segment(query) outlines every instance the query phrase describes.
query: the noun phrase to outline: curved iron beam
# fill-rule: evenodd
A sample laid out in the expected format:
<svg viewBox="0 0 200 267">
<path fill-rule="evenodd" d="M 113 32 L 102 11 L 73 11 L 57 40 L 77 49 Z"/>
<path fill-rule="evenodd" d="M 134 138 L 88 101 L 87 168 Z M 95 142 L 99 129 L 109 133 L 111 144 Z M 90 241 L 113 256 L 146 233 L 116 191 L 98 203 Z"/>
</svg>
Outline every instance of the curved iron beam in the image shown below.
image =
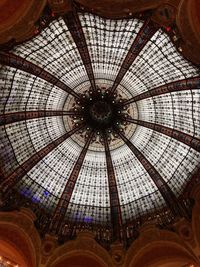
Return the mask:
<svg viewBox="0 0 200 267">
<path fill-rule="evenodd" d="M 161 194 L 166 203 L 174 215 L 175 216 L 188 217 L 188 214 L 186 209 L 178 200 L 169 186 L 164 180 L 160 174 L 156 169 L 142 153 L 135 147 L 131 141 L 127 139 L 123 133 L 118 129 L 115 128 L 115 131 L 121 138 L 129 148 L 134 154 L 138 160 L 142 165 L 149 175 Z"/>
<path fill-rule="evenodd" d="M 113 229 L 113 237 L 114 237 L 119 240 L 121 239 L 120 231 L 122 224 L 122 215 L 120 205 L 119 195 L 116 180 L 111 156 L 108 140 L 105 132 L 103 135 L 103 140 L 105 149 L 106 159 L 107 169 L 108 179 L 109 189 L 110 199 L 111 217 L 111 221 Z"/>
<path fill-rule="evenodd" d="M 80 96 L 74 91 L 64 83 L 57 78 L 53 75 L 47 71 L 40 67 L 35 64 L 34 64 L 29 61 L 11 53 L 5 52 L 0 52 L 0 62 L 1 64 L 16 68 L 31 74 L 40 78 L 50 83 L 51 84 L 55 85 L 61 89 L 65 91 L 69 94 L 73 96 L 78 99 L 80 99 Z"/>
<path fill-rule="evenodd" d="M 123 62 L 115 80 L 112 87 L 111 86 L 110 92 L 111 96 L 115 91 L 117 87 L 120 83 L 127 71 L 133 63 L 136 58 L 146 44 L 148 42 L 158 29 L 159 28 L 157 25 L 157 24 L 150 20 L 147 20 L 143 25 L 140 30 L 135 39 Z"/>
<path fill-rule="evenodd" d="M 87 43 L 85 37 L 80 20 L 79 19 L 77 12 L 75 10 L 70 12 L 63 16 L 63 18 L 73 38 L 79 52 L 84 65 L 88 76 L 90 81 L 93 92 L 97 91 L 96 90 L 96 87 L 94 75 L 91 61 L 90 56 L 88 49 Z"/>
<path fill-rule="evenodd" d="M 169 93 L 182 91 L 187 90 L 196 89 L 200 89 L 200 77 L 198 76 L 199 77 L 194 77 L 186 79 L 176 81 L 154 88 L 129 99 L 123 102 L 121 105 L 125 106 L 135 102 L 148 98 L 160 95 Z"/>
<path fill-rule="evenodd" d="M 65 187 L 57 205 L 54 212 L 52 216 L 52 219 L 50 227 L 50 231 L 57 232 L 59 229 L 59 227 L 63 220 L 65 216 L 71 197 L 82 166 L 86 154 L 90 144 L 94 135 L 94 131 L 91 131 L 79 156 L 68 179 Z"/>
<path fill-rule="evenodd" d="M 23 163 L 17 167 L 14 171 L 1 182 L 0 187 L 2 193 L 6 195 L 12 188 L 12 187 L 20 181 L 23 177 L 25 175 L 41 160 L 46 156 L 54 149 L 72 135 L 84 127 L 82 124 L 77 127 L 71 130 L 47 145 L 34 154 L 28 159 Z"/>
<path fill-rule="evenodd" d="M 61 116 L 67 116 L 79 115 L 80 113 L 74 111 L 50 110 L 40 110 L 36 111 L 26 111 L 18 112 L 8 113 L 1 115 L 0 116 L 0 126 L 17 122 L 27 120 L 44 117 Z"/>
<path fill-rule="evenodd" d="M 123 120 L 129 122 L 145 127 L 151 129 L 168 136 L 173 138 L 185 144 L 199 152 L 200 152 L 200 139 L 196 138 L 178 130 L 170 128 L 169 127 L 158 124 L 145 121 L 122 117 Z"/>
</svg>

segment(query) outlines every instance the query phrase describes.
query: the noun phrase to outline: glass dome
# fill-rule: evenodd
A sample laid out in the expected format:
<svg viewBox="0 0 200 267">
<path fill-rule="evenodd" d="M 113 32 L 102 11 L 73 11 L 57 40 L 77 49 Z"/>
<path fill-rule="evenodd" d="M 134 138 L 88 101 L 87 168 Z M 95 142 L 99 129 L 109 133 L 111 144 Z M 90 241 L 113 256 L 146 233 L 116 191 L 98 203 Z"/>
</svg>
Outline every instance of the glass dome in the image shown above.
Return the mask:
<svg viewBox="0 0 200 267">
<path fill-rule="evenodd" d="M 9 192 L 10 188 L 15 188 L 19 193 L 46 210 L 56 219 L 110 225 L 117 219 L 120 225 L 142 216 L 168 207 L 175 215 L 180 214 L 183 209 L 178 203 L 178 199 L 200 164 L 200 70 L 184 59 L 177 50 L 167 34 L 149 19 L 136 18 L 112 20 L 103 18 L 90 13 L 69 14 L 55 19 L 33 39 L 16 46 L 9 52 L 1 52 L 0 67 L 1 100 L 0 131 L 1 141 L 0 154 L 4 176 L 1 186 L 4 193 Z"/>
</svg>

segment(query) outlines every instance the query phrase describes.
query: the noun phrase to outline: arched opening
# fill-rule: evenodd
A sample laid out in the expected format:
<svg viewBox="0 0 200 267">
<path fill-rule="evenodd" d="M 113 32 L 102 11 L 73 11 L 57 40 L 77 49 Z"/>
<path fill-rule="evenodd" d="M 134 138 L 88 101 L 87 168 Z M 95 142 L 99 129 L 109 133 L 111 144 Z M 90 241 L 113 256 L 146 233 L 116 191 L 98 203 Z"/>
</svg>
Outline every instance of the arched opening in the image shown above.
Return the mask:
<svg viewBox="0 0 200 267">
<path fill-rule="evenodd" d="M 0 265 L 1 267 L 1 263 L 10 262 L 11 262 L 13 266 L 29 267 L 28 266 L 26 260 L 24 256 L 21 252 L 20 250 L 19 250 L 15 247 L 12 244 L 0 239 Z"/>
<path fill-rule="evenodd" d="M 108 251 L 98 244 L 94 238 L 92 233 L 88 231 L 80 232 L 75 240 L 67 242 L 61 246 L 57 247 L 51 255 L 46 263 L 46 267 L 109 267 L 114 267 L 113 264 L 112 259 Z"/>
<path fill-rule="evenodd" d="M 36 257 L 34 245 L 27 234 L 26 234 L 24 230 L 21 229 L 17 226 L 13 224 L 9 223 L 2 223 L 1 221 L 0 226 L 0 256 L 4 257 L 11 261 L 15 262 L 21 267 L 37 267 L 37 257 Z"/>
<path fill-rule="evenodd" d="M 199 48 L 200 42 L 200 13 L 199 15 L 200 2 L 197 0 L 181 0 L 180 2 L 178 11 L 177 16 L 177 25 L 181 34 L 181 37 L 183 40 L 181 44 L 183 52 L 184 55 L 190 60 L 194 63 L 199 64 L 200 60 Z"/>
<path fill-rule="evenodd" d="M 51 265 L 51 267 L 95 267 L 106 267 L 106 265 L 101 262 L 96 258 L 91 256 L 85 255 L 79 255 L 77 252 L 77 255 L 70 256 L 59 261 Z"/>
<path fill-rule="evenodd" d="M 167 242 L 162 241 L 164 242 L 159 242 L 153 243 L 141 249 L 136 255 L 130 262 L 127 266 L 128 267 L 139 267 L 137 266 L 144 267 L 183 267 L 188 266 L 186 267 L 192 266 L 194 267 L 199 266 L 197 260 L 194 256 L 189 253 L 189 251 L 184 249 L 184 248 L 177 244 L 171 244 Z"/>
</svg>

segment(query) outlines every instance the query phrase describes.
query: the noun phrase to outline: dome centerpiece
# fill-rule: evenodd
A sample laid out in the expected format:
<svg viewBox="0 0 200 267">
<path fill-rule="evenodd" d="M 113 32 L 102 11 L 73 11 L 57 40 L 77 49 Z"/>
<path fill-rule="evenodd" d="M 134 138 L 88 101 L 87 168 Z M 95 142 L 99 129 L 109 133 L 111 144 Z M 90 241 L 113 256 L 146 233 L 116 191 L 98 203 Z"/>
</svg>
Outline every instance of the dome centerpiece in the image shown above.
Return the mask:
<svg viewBox="0 0 200 267">
<path fill-rule="evenodd" d="M 0 147 L 2 166 L 5 178 L 1 184 L 4 195 L 9 195 L 11 188 L 40 207 L 44 207 L 48 218 L 54 218 L 53 224 L 49 222 L 48 231 L 63 232 L 65 222 L 89 222 L 98 225 L 108 225 L 119 234 L 130 221 L 139 223 L 151 213 L 155 216 L 159 215 L 161 225 L 179 215 L 186 215 L 187 207 L 179 205 L 178 199 L 181 192 L 199 164 L 200 141 L 198 117 L 199 85 L 199 69 L 187 62 L 176 50 L 168 36 L 150 19 L 134 18 L 114 20 L 104 18 L 85 12 L 77 12 L 74 17 L 74 11 L 52 21 L 36 38 L 16 47 L 8 53 L 0 52 L 1 78 L 3 96 L 0 134 L 3 146 Z"/>
<path fill-rule="evenodd" d="M 78 116 L 81 122 L 87 127 L 91 128 L 97 132 L 101 131 L 102 132 L 109 130 L 109 132 L 115 127 L 119 127 L 123 125 L 123 120 L 124 116 L 129 116 L 125 115 L 128 106 L 120 105 L 124 100 L 117 98 L 117 94 L 112 95 L 114 96 L 109 95 L 109 90 L 102 90 L 98 89 L 98 91 L 94 93 L 89 91 L 89 94 L 82 94 L 82 101 L 78 100 L 73 108 L 74 111 L 78 111 Z"/>
</svg>

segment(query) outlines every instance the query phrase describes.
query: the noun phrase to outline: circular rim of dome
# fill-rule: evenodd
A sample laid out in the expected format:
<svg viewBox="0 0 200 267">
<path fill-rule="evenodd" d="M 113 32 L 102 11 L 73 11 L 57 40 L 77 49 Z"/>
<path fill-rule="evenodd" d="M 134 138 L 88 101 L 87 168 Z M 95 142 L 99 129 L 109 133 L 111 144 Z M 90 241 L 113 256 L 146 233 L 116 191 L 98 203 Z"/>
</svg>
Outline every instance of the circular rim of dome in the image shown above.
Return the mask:
<svg viewBox="0 0 200 267">
<path fill-rule="evenodd" d="M 142 56 L 138 54 L 138 58 L 135 63 L 139 65 L 138 68 L 134 68 L 141 71 L 142 75 L 140 75 L 139 79 L 135 69 L 135 72 L 132 69 L 126 70 L 130 72 L 130 77 L 134 77 L 135 80 L 144 79 L 144 77 L 148 80 L 145 85 L 144 80 L 143 83 L 133 84 L 133 86 L 130 86 L 130 83 L 133 82 L 133 78 L 126 77 L 126 81 L 121 81 L 124 82 L 123 87 L 125 83 L 127 88 L 131 88 L 133 96 L 132 97 L 134 99 L 139 99 L 139 101 L 143 101 L 143 107 L 141 103 L 137 103 L 138 118 L 131 118 L 132 120 L 135 120 L 136 128 L 133 135 L 131 135 L 131 138 L 127 138 L 123 131 L 123 130 L 118 132 L 118 128 L 115 125 L 113 128 L 118 139 L 120 137 L 130 149 L 130 142 L 132 142 L 132 152 L 135 151 L 135 156 L 133 156 L 134 153 L 129 153 L 120 146 L 116 148 L 114 152 L 105 136 L 105 135 L 101 136 L 100 144 L 102 148 L 104 146 L 105 153 L 103 160 L 100 158 L 98 163 L 98 160 L 94 160 L 92 157 L 95 158 L 94 153 L 95 150 L 92 151 L 88 149 L 91 141 L 91 145 L 93 141 L 93 135 L 90 140 L 90 129 L 86 129 L 86 132 L 81 132 L 80 127 L 82 120 L 71 123 L 71 125 L 64 121 L 64 115 L 55 118 L 53 115 L 52 118 L 48 117 L 42 120 L 39 123 L 35 120 L 35 125 L 34 122 L 30 122 L 30 118 L 27 119 L 27 114 L 25 114 L 25 128 L 29 135 L 30 143 L 33 144 L 33 147 L 30 147 L 31 152 L 36 159 L 36 156 L 40 155 L 43 160 L 45 156 L 44 164 L 46 164 L 44 168 L 46 174 L 46 169 L 51 169 L 48 174 L 50 181 L 52 177 L 59 177 L 62 179 L 59 180 L 61 184 L 63 178 L 67 178 L 65 176 L 66 174 L 63 169 L 59 161 L 55 164 L 55 158 L 61 159 L 60 162 L 64 164 L 64 162 L 69 162 L 70 165 L 70 160 L 72 163 L 67 174 L 71 179 L 73 189 L 71 193 L 71 189 L 69 188 L 70 196 L 68 215 L 73 213 L 73 204 L 80 214 L 73 218 L 75 221 L 79 221 L 79 215 L 83 219 L 84 223 L 86 219 L 91 222 L 92 219 L 87 216 L 86 208 L 90 206 L 87 205 L 87 201 L 82 199 L 83 203 L 77 199 L 73 194 L 73 192 L 78 192 L 77 195 L 83 195 L 81 190 L 79 192 L 78 186 L 83 188 L 86 186 L 90 187 L 91 180 L 87 177 L 93 177 L 93 180 L 96 181 L 95 175 L 94 177 L 91 175 L 95 174 L 100 170 L 102 171 L 102 175 L 99 176 L 104 185 L 100 185 L 99 188 L 107 188 L 105 195 L 107 194 L 111 196 L 106 196 L 106 201 L 102 201 L 104 204 L 103 205 L 100 202 L 104 198 L 101 199 L 99 203 L 93 205 L 93 202 L 89 203 L 94 207 L 96 214 L 94 213 L 94 216 L 98 217 L 97 214 L 102 215 L 99 210 L 102 208 L 104 210 L 108 209 L 109 211 L 105 211 L 106 216 L 112 216 L 113 212 L 111 208 L 113 208 L 113 203 L 117 203 L 118 208 L 123 210 L 123 208 L 129 210 L 128 205 L 136 205 L 137 208 L 135 210 L 131 208 L 131 210 L 129 218 L 126 216 L 126 211 L 120 211 L 123 212 L 123 216 L 124 216 L 123 223 L 127 222 L 130 218 L 137 218 L 138 214 L 133 212 L 135 212 L 135 210 L 140 209 L 138 207 L 140 201 L 144 204 L 144 211 L 146 211 L 145 205 L 149 203 L 145 202 L 148 197 L 150 200 L 152 197 L 153 203 L 158 208 L 163 208 L 163 202 L 160 200 L 163 196 L 159 195 L 159 190 L 162 190 L 159 187 L 161 183 L 160 177 L 157 182 L 158 189 L 156 192 L 155 189 L 156 187 L 152 185 L 152 181 L 150 182 L 151 179 L 148 178 L 152 178 L 152 176 L 155 176 L 158 174 L 161 176 L 162 173 L 166 181 L 167 186 L 173 184 L 172 178 L 176 176 L 176 174 L 171 174 L 171 170 L 168 165 L 168 160 L 164 155 L 171 157 L 170 160 L 174 160 L 173 156 L 175 154 L 180 156 L 181 151 L 178 150 L 178 152 L 174 150 L 178 147 L 181 147 L 184 150 L 187 145 L 187 142 L 191 142 L 188 136 L 192 136 L 186 133 L 189 130 L 193 130 L 193 134 L 196 134 L 195 129 L 187 128 L 184 129 L 186 132 L 182 131 L 180 135 L 178 135 L 178 131 L 176 128 L 174 117 L 172 115 L 173 123 L 174 123 L 173 128 L 169 127 L 170 124 L 167 121 L 162 120 L 165 116 L 162 116 L 171 112 L 173 114 L 174 100 L 175 99 L 176 102 L 183 101 L 185 106 L 187 107 L 185 100 L 180 100 L 177 91 L 179 91 L 181 85 L 183 89 L 183 84 L 176 84 L 177 78 L 184 76 L 184 85 L 186 87 L 185 94 L 189 92 L 192 94 L 193 87 L 190 86 L 195 79 L 195 71 L 197 70 L 188 63 L 188 69 L 184 66 L 180 71 L 180 66 L 182 66 L 180 62 L 187 63 L 179 57 L 180 55 L 175 54 L 177 59 L 177 66 L 173 66 L 172 58 L 168 59 L 168 63 L 165 63 L 163 68 L 169 64 L 171 68 L 174 68 L 176 71 L 172 72 L 172 74 L 165 73 L 165 75 L 171 75 L 169 81 L 173 81 L 167 89 L 164 87 L 167 84 L 167 77 L 164 77 L 164 74 L 160 73 L 161 70 L 159 68 L 155 72 L 152 72 L 152 77 L 149 78 L 146 65 L 151 65 L 151 61 L 147 60 L 146 50 L 150 49 L 152 46 L 153 52 L 156 52 L 155 55 L 156 58 L 161 58 L 160 61 L 165 62 L 162 57 L 166 52 L 163 49 L 162 54 L 161 51 L 156 50 L 156 46 L 159 47 L 160 44 L 156 43 L 159 38 L 166 44 L 166 46 L 169 46 L 169 51 L 174 51 L 168 38 L 166 36 L 162 39 L 162 35 L 165 34 L 158 29 L 154 35 L 150 38 L 147 47 L 144 49 Z M 15 52 L 15 59 L 7 59 L 7 64 L 18 64 L 18 69 L 23 68 L 23 65 L 29 68 L 29 71 L 32 74 L 35 71 L 35 73 L 41 73 L 36 77 L 44 80 L 47 79 L 46 81 L 46 89 L 41 81 L 37 81 L 39 84 L 36 91 L 36 96 L 42 94 L 39 89 L 49 90 L 48 98 L 51 100 L 45 103 L 45 107 L 50 109 L 51 105 L 53 106 L 54 103 L 57 108 L 62 106 L 62 112 L 75 111 L 75 109 L 79 110 L 79 105 L 82 104 L 82 95 L 81 95 L 84 89 L 80 90 L 80 98 L 73 102 L 67 100 L 67 92 L 71 92 L 69 86 L 65 84 L 70 84 L 66 83 L 67 80 L 65 75 L 68 75 L 68 70 L 66 68 L 64 76 L 61 69 L 64 66 L 67 68 L 68 65 L 62 65 L 65 64 L 61 61 L 62 64 L 60 64 L 60 73 L 56 73 L 56 65 L 58 64 L 53 65 L 52 63 L 44 64 L 44 68 L 49 65 L 52 67 L 52 71 L 57 75 L 61 74 L 59 78 L 56 78 L 49 75 L 46 79 L 44 74 L 45 70 L 43 69 L 43 73 L 38 72 L 38 68 L 37 71 L 33 69 L 37 67 L 35 64 L 25 62 L 25 59 L 22 65 L 20 65 L 16 54 L 20 51 L 21 52 L 25 53 L 25 56 L 27 51 L 23 50 L 23 45 L 21 51 L 19 47 L 19 51 L 16 49 Z M 73 84 L 73 89 L 78 92 L 77 87 L 83 80 L 81 80 L 81 75 L 79 76 L 79 70 L 85 71 L 85 72 L 88 71 L 87 74 L 89 73 L 88 69 L 86 68 L 86 71 L 81 68 L 84 64 L 84 58 L 81 64 L 80 56 L 78 57 L 77 54 L 81 51 L 75 45 L 76 42 L 74 42 L 74 47 L 72 45 L 74 51 L 76 50 L 76 52 L 71 52 L 70 56 L 73 59 L 73 56 L 77 59 L 73 61 L 72 59 L 72 64 L 75 64 L 76 76 L 73 77 L 73 68 L 70 71 L 70 76 L 67 76 L 68 79 L 74 83 L 71 82 L 71 86 Z M 83 143 L 80 145 L 81 142 L 76 141 L 79 146 L 73 146 L 73 138 L 70 136 L 69 140 L 65 143 L 66 147 L 60 146 L 58 149 L 55 144 L 58 144 L 57 139 L 54 136 L 60 138 L 62 133 L 66 134 L 66 132 L 73 132 L 76 140 L 77 135 L 83 135 Z M 127 31 L 127 34 L 132 41 L 133 33 L 135 34 L 134 37 L 137 39 L 138 35 L 140 35 L 143 28 L 145 25 L 148 25 L 147 22 L 144 23 L 135 21 L 135 25 L 139 25 L 136 28 L 139 28 L 138 31 L 134 28 L 134 19 L 130 20 L 128 23 L 130 23 L 130 29 L 134 29 L 134 31 Z M 63 32 L 65 34 L 66 42 L 69 42 L 68 44 L 71 45 L 73 34 L 76 34 L 76 32 L 70 35 L 67 27 L 68 32 L 66 31 L 66 27 L 61 19 L 53 23 L 49 27 L 53 27 L 54 24 L 58 23 L 63 30 Z M 24 166 L 23 161 L 26 159 L 30 161 L 26 154 L 19 154 L 16 147 L 14 147 L 15 156 L 20 163 L 19 165 L 23 171 L 30 167 L 27 165 L 25 167 L 22 167 L 20 165 L 22 161 L 22 166 Z M 29 172 L 26 171 L 25 178 L 28 177 L 29 174 L 33 182 L 35 175 L 37 174 L 35 166 L 29 170 Z M 49 155 L 45 154 L 45 149 L 41 150 L 42 145 L 47 147 L 49 149 L 49 147 L 56 147 L 56 155 L 53 153 L 48 153 Z M 44 132 L 43 138 L 36 138 L 32 132 L 32 128 L 37 129 L 41 134 L 42 131 Z M 105 182 L 102 177 L 105 176 L 106 179 L 111 177 L 112 179 L 116 175 L 116 181 L 113 179 L 112 183 L 117 184 L 113 186 L 108 185 L 108 182 Z M 6 133 L 12 142 L 13 147 L 15 143 L 12 138 L 11 130 L 14 130 L 9 128 L 9 126 L 4 127 L 6 128 L 5 131 L 7 131 Z M 187 152 L 190 158 L 195 158 L 197 163 L 197 157 L 189 145 Z M 85 28 L 88 28 L 84 26 L 84 15 L 80 14 L 80 19 L 83 31 L 86 32 Z M 140 189 L 143 190 L 146 188 L 147 183 L 149 187 L 147 191 L 149 193 L 147 195 L 140 195 Z M 26 197 L 32 197 L 32 201 L 36 201 L 36 194 L 32 195 L 26 192 L 24 194 Z M 26 108 L 31 105 L 30 95 L 34 98 L 31 94 L 27 97 L 27 103 L 25 103 Z M 96 29 L 95 24 L 90 27 L 93 31 L 91 35 L 95 36 Z M 194 136 L 190 145 L 193 145 L 193 149 L 198 146 L 195 144 L 196 140 Z M 113 195 L 117 195 L 121 202 L 113 202 L 117 199 L 112 199 Z M 119 187 L 120 193 L 117 192 L 116 191 L 112 194 L 112 189 L 118 186 Z M 40 67 L 43 62 L 41 61 L 41 55 L 39 50 L 38 59 L 40 59 L 38 63 Z M 181 157 L 177 158 L 177 161 L 181 167 L 181 162 L 186 159 L 183 159 Z M 119 41 L 122 35 L 125 35 L 123 30 L 119 31 L 120 33 L 118 33 Z M 55 199 L 54 191 L 53 194 L 48 192 L 49 195 L 51 195 L 51 199 L 56 203 Z M 12 102 L 6 101 L 4 112 L 6 112 L 6 105 L 10 104 L 13 108 Z M 83 165 L 85 155 L 83 155 L 82 150 L 84 153 L 88 152 L 88 158 L 86 159 Z M 61 54 L 65 62 L 65 58 L 64 57 L 67 53 L 64 49 Z M 125 54 L 124 51 L 127 51 L 127 49 L 124 49 L 123 46 L 120 51 L 122 52 L 125 60 Z M 162 170 L 162 167 L 165 162 L 168 167 L 166 167 L 165 172 Z M 127 184 L 131 183 L 130 192 L 127 191 Z M 78 134 L 76 135 L 74 134 L 76 125 L 80 131 L 77 131 Z M 72 170 L 72 174 L 74 166 L 78 168 L 75 170 L 75 174 L 72 175 L 70 174 Z M 65 109 L 70 102 L 72 110 Z M 167 95 L 160 97 L 162 91 L 163 95 L 168 93 L 171 100 L 169 100 Z M 83 122 L 86 115 L 84 115 L 84 111 L 81 111 L 79 115 L 83 115 Z M 87 43 L 87 49 L 91 52 L 91 45 Z M 12 124 L 16 126 L 16 134 L 14 133 L 15 137 L 17 136 L 18 125 Z M 178 186 L 175 189 L 172 187 L 173 190 L 170 191 L 167 187 L 164 190 L 168 190 L 168 192 L 175 190 L 177 190 Z M 82 210 L 77 207 L 83 206 L 86 207 L 84 212 L 84 209 Z M 96 81 L 95 79 L 89 79 L 91 84 Z M 109 44 L 109 47 L 111 50 L 114 49 L 113 45 Z M 69 116 L 69 120 L 73 120 L 74 115 Z M 48 142 L 41 145 L 40 142 L 48 140 Z M 82 179 L 81 182 L 77 183 L 76 182 L 78 178 Z M 89 179 L 87 181 L 88 184 L 85 184 L 84 179 L 82 178 Z M 60 155 L 66 155 L 65 161 Z M 123 64 L 118 57 L 118 64 Z M 24 75 L 21 69 L 21 72 L 19 72 L 19 76 Z M 141 129 L 142 126 L 152 130 Z M 30 79 L 30 84 L 32 80 L 31 76 L 26 79 L 29 80 Z M 106 34 L 109 34 L 111 31 L 105 30 Z M 88 171 L 90 169 L 96 171 L 93 173 Z M 121 69 L 115 70 L 115 75 Z M 125 112 L 130 108 L 126 106 L 126 110 L 122 110 Z M 144 120 L 141 127 L 141 117 Z M 137 183 L 134 184 L 134 179 L 137 178 Z M 29 60 L 36 60 L 31 56 Z M 154 86 L 157 85 L 160 91 L 156 91 L 157 87 Z M 118 116 L 117 112 L 114 112 L 116 118 Z M 107 174 L 101 170 L 108 170 Z M 92 198 L 91 192 L 88 192 L 89 196 Z M 56 88 L 50 87 L 50 85 L 57 86 Z M 136 196 L 135 198 L 133 197 L 132 190 Z M 95 163 L 90 166 L 88 162 Z M 96 16 L 96 21 L 101 20 Z M 56 49 L 56 45 L 53 43 L 53 47 Z M 123 161 L 120 161 L 120 157 L 123 157 Z M 97 187 L 96 185 L 92 186 L 92 189 Z M 192 82 L 187 80 L 191 77 Z M 151 87 L 147 86 L 148 83 L 151 84 Z M 168 111 L 164 108 L 166 104 Z M 165 202 L 167 203 L 167 196 L 166 199 L 164 198 Z M 102 132 L 104 132 L 104 128 L 101 128 Z M 183 140 L 183 136 L 188 138 Z M 134 169 L 137 163 L 137 167 L 135 171 Z M 55 178 L 56 184 L 59 182 Z M 64 92 L 63 88 L 65 88 L 67 91 Z M 120 24 L 123 29 L 123 23 Z M 82 34 L 79 32 L 79 38 Z M 169 91 L 169 88 L 175 91 Z M 195 104 L 192 97 L 192 103 Z M 20 125 L 20 131 L 23 126 Z M 25 142 L 24 146 L 27 146 L 27 143 Z M 155 157 L 151 159 L 152 154 Z M 121 181 L 118 176 L 121 175 Z M 126 193 L 128 197 L 127 199 L 125 197 Z M 108 200 L 110 200 L 110 206 L 109 206 Z M 173 207 L 170 207 L 173 213 Z M 127 38 L 126 41 L 128 43 L 129 39 Z M 41 125 L 43 120 L 44 126 Z M 25 91 L 26 87 L 22 87 Z M 151 110 L 157 111 L 153 113 Z M 168 155 L 165 151 L 169 151 Z M 79 62 L 76 65 L 76 60 Z M 72 80 L 70 80 L 69 77 L 72 77 Z M 179 115 L 176 120 L 179 120 Z M 129 168 L 132 172 L 129 173 Z M 108 61 L 109 57 L 105 59 Z M 175 73 L 180 72 L 179 75 Z M 43 166 L 41 168 L 43 173 Z M 125 205 L 123 198 L 125 198 Z M 68 27 L 72 30 L 71 26 Z M 40 154 L 40 151 L 42 151 L 43 153 Z M 51 171 L 53 172 L 53 176 L 52 176 Z M 113 76 L 111 76 L 114 82 Z M 153 95 L 152 89 L 155 95 Z M 169 122 L 171 117 L 169 116 Z M 38 140 L 34 141 L 34 138 Z M 137 176 L 137 173 L 141 175 Z M 134 179 L 131 179 L 132 175 Z M 138 181 L 142 181 L 141 184 Z M 139 185 L 139 191 L 137 189 Z M 129 200 L 129 196 L 132 198 Z M 172 200 L 173 198 L 172 196 L 170 199 Z M 70 154 L 71 151 L 73 149 L 72 153 Z M 28 49 L 25 44 L 26 49 Z M 46 63 L 45 58 L 44 63 Z M 41 128 L 46 127 L 46 129 Z M 102 150 L 100 154 L 102 155 Z M 136 158 L 140 160 L 137 161 Z M 112 159 L 113 159 L 113 164 L 112 164 Z M 107 164 L 107 169 L 106 169 L 106 164 Z M 155 194 L 155 199 L 153 198 Z M 48 44 L 51 45 L 51 42 Z M 68 58 L 68 61 L 71 60 Z M 19 80 L 19 83 L 22 82 Z M 55 80 L 58 81 L 55 83 Z M 174 87 L 172 84 L 175 84 Z M 183 94 L 183 97 L 186 95 Z M 142 99 L 142 96 L 145 97 Z M 136 116 L 137 114 L 133 113 Z M 160 125 L 156 122 L 159 122 Z M 156 147 L 159 148 L 156 150 Z M 195 169 L 192 169 L 193 172 Z M 169 180 L 168 177 L 171 177 Z M 20 184 L 23 187 L 23 184 Z M 141 199 L 144 199 L 144 202 Z M 124 25 L 124 29 L 126 29 Z M 58 51 L 56 50 L 56 54 Z M 172 61 L 170 64 L 170 60 Z M 185 78 L 186 76 L 189 78 Z M 104 78 L 106 80 L 107 77 Z M 55 89 L 57 92 L 55 93 Z M 129 123 L 133 123 L 129 121 Z M 80 153 L 78 157 L 78 153 Z M 79 162 L 81 157 L 81 161 Z M 175 169 L 175 171 L 179 169 Z M 166 170 L 168 173 L 166 174 Z M 80 172 L 80 176 L 78 176 Z M 44 181 L 46 178 L 44 177 Z M 75 188 L 75 184 L 77 187 Z M 180 78 L 178 79 L 179 82 Z M 34 85 L 35 81 L 33 82 Z M 140 125 L 138 124 L 139 121 Z M 134 144 L 135 148 L 133 147 Z M 72 160 L 70 159 L 71 156 Z M 64 174 L 62 173 L 63 170 Z M 118 95 L 115 96 L 118 97 Z M 186 111 L 186 108 L 184 109 Z M 140 118 L 140 120 L 137 119 Z M 132 186 L 135 185 L 135 187 Z M 62 200 L 62 197 L 60 198 Z"/>
</svg>

